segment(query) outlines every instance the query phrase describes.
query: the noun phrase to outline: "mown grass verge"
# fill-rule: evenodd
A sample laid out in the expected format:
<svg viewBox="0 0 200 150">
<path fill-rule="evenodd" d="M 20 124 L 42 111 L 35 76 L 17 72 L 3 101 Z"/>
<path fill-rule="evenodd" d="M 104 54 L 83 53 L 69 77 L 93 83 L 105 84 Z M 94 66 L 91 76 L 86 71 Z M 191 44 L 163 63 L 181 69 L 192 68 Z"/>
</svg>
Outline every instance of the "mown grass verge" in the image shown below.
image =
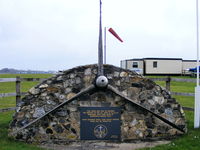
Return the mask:
<svg viewBox="0 0 200 150">
<path fill-rule="evenodd" d="M 14 112 L 12 111 L 10 112 L 6 112 L 0 113 L 0 150 L 45 150 L 43 149 L 38 147 L 38 146 L 30 144 L 27 144 L 23 142 L 15 141 L 15 140 L 8 137 L 8 127 L 10 122 L 12 118 L 12 116 Z"/>
<path fill-rule="evenodd" d="M 172 140 L 173 141 L 169 144 L 157 146 L 153 148 L 146 148 L 140 150 L 199 150 L 200 146 L 200 129 L 194 129 L 194 120 L 193 122 L 194 113 L 189 111 L 185 111 L 186 117 L 188 128 L 188 132 L 184 135 L 176 139 Z"/>
</svg>

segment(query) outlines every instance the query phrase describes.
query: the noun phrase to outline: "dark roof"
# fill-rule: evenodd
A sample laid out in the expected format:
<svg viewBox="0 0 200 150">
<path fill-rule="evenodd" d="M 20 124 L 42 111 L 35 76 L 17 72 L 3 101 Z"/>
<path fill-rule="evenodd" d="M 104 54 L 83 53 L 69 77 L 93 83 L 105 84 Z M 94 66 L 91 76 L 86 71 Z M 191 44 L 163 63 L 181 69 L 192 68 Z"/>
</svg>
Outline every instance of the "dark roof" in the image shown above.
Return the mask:
<svg viewBox="0 0 200 150">
<path fill-rule="evenodd" d="M 145 60 L 182 60 L 182 58 L 142 58 Z"/>
<path fill-rule="evenodd" d="M 182 58 L 143 58 L 139 59 L 135 58 L 137 59 L 127 59 L 123 61 L 137 61 L 150 60 L 182 60 Z"/>
<path fill-rule="evenodd" d="M 124 61 L 143 61 L 145 59 L 139 59 L 135 58 L 137 59 L 131 59 L 121 60 Z"/>
<path fill-rule="evenodd" d="M 149 57 L 150 58 L 137 58 L 133 59 L 135 58 L 131 59 L 126 59 L 121 61 L 137 61 L 150 60 L 182 60 L 184 62 L 196 62 L 196 60 L 184 60 L 181 58 L 159 58 L 151 57 L 153 58 Z"/>
<path fill-rule="evenodd" d="M 183 62 L 197 62 L 197 60 L 183 60 Z"/>
</svg>

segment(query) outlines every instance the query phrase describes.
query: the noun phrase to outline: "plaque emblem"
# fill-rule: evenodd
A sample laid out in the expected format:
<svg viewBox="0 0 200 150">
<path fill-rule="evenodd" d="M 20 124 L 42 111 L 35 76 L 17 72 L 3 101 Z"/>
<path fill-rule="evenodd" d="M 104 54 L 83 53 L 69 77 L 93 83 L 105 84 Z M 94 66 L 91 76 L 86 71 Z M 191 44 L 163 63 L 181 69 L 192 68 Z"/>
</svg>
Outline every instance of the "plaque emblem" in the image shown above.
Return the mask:
<svg viewBox="0 0 200 150">
<path fill-rule="evenodd" d="M 94 129 L 94 134 L 96 137 L 97 138 L 103 138 L 107 135 L 108 131 L 106 127 L 107 126 L 101 125 L 97 125 Z"/>
</svg>

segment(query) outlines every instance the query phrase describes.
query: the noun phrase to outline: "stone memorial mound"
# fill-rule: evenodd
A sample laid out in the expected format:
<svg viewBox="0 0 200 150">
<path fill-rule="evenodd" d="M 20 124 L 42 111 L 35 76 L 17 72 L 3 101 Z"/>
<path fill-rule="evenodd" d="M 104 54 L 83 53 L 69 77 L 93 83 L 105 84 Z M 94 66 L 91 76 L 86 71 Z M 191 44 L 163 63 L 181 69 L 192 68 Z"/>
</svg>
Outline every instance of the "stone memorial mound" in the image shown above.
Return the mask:
<svg viewBox="0 0 200 150">
<path fill-rule="evenodd" d="M 30 89 L 26 95 L 17 106 L 17 109 L 10 124 L 10 136 L 14 137 L 15 139 L 33 143 L 41 143 L 49 141 L 53 143 L 87 140 L 110 140 L 119 141 L 156 139 L 173 137 L 184 134 L 187 130 L 184 115 L 182 108 L 168 92 L 152 81 L 134 72 L 110 65 L 104 65 L 104 74 L 108 81 L 108 85 L 103 88 L 97 87 L 95 82 L 97 77 L 98 70 L 97 65 L 86 65 L 67 70 L 48 79 Z"/>
</svg>

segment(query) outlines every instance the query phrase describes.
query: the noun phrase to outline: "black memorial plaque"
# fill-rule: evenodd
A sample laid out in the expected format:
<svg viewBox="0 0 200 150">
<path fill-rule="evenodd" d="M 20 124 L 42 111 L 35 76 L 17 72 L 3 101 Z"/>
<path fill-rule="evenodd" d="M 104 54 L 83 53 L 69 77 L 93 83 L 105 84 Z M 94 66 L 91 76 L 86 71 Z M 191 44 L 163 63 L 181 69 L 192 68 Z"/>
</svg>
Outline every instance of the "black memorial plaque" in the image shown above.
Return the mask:
<svg viewBox="0 0 200 150">
<path fill-rule="evenodd" d="M 83 140 L 120 140 L 120 135 L 121 131 L 120 124 L 120 108 L 118 107 L 80 107 L 80 139 Z"/>
</svg>

